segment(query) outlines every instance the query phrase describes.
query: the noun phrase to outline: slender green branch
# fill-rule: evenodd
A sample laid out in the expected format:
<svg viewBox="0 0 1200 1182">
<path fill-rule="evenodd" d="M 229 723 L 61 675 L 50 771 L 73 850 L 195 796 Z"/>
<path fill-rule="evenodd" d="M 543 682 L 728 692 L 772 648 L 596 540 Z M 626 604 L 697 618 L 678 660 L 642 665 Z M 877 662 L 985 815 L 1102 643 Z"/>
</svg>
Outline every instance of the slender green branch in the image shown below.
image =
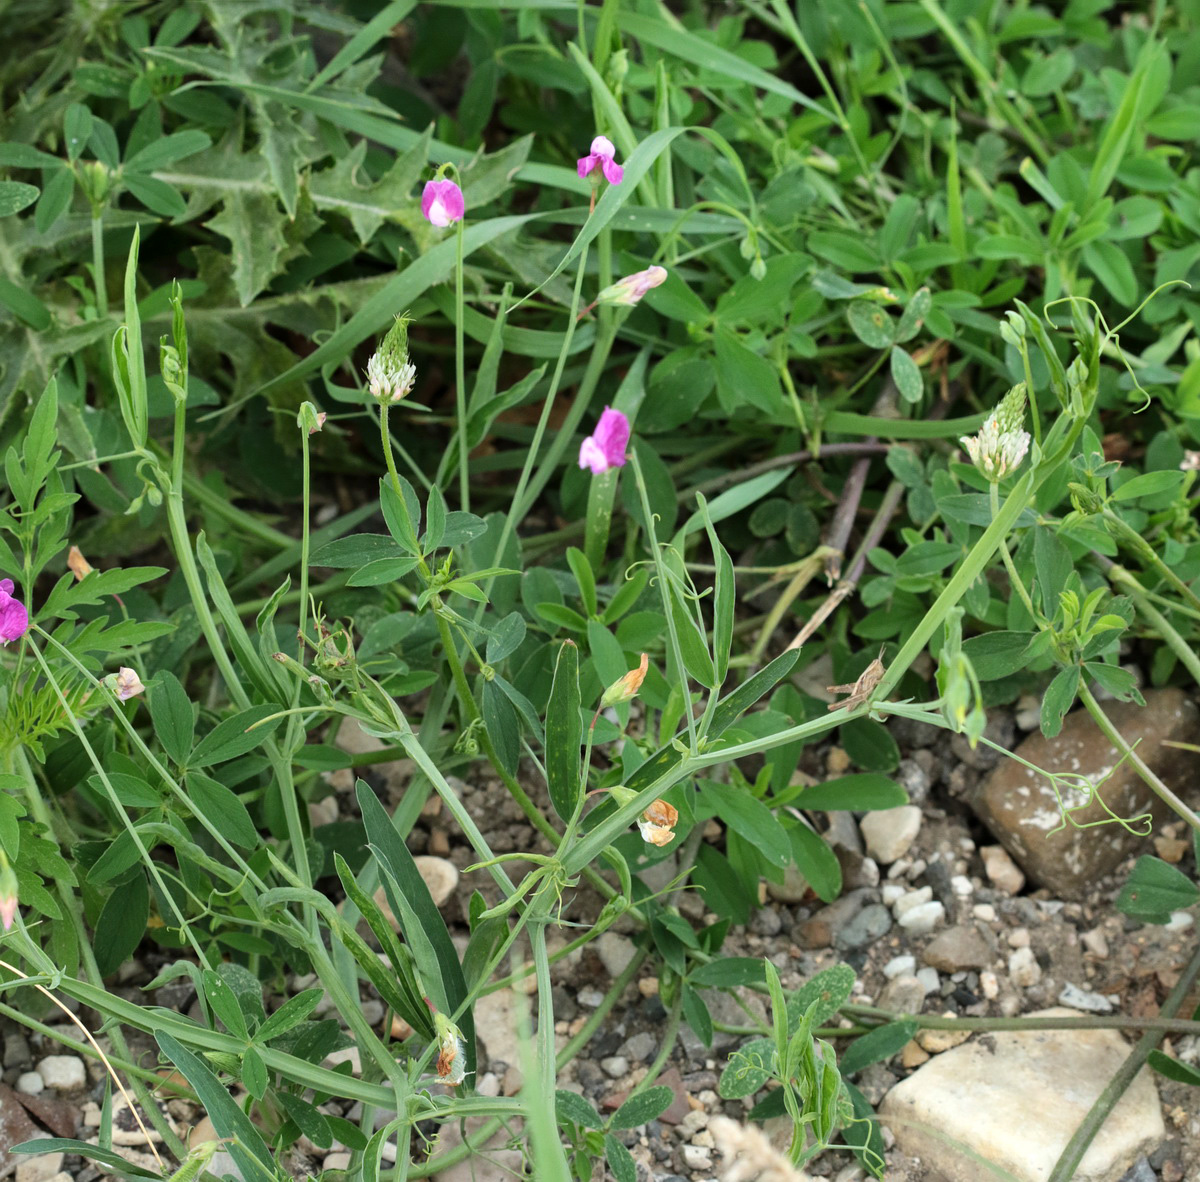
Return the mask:
<svg viewBox="0 0 1200 1182">
<path fill-rule="evenodd" d="M 1161 780 L 1145 763 L 1134 748 L 1124 738 L 1109 719 L 1087 685 L 1086 680 L 1081 679 L 1079 689 L 1080 698 L 1101 731 L 1122 757 L 1126 759 L 1151 790 L 1195 831 L 1200 833 L 1200 817 Z"/>
<path fill-rule="evenodd" d="M 464 220 L 460 219 L 457 224 L 456 245 L 455 302 L 456 403 L 458 424 L 459 482 L 461 508 L 465 511 L 470 511 L 470 493 L 465 373 L 463 268 L 464 264 Z"/>
</svg>

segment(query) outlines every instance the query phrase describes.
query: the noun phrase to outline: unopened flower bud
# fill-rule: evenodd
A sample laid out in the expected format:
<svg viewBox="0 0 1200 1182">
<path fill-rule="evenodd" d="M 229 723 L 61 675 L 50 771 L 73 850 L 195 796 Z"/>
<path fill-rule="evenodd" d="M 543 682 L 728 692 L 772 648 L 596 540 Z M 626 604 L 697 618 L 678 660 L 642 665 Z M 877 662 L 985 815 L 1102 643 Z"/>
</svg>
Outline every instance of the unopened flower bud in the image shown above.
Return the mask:
<svg viewBox="0 0 1200 1182">
<path fill-rule="evenodd" d="M 638 692 L 648 670 L 648 655 L 642 652 L 639 666 L 630 671 L 610 685 L 604 692 L 601 699 L 601 709 L 607 708 L 619 703 L 630 701 Z"/>
<path fill-rule="evenodd" d="M 306 401 L 301 406 L 297 420 L 297 427 L 306 430 L 310 436 L 322 429 L 327 417 L 327 412 L 319 411 L 313 403 Z"/>
<path fill-rule="evenodd" d="M 663 267 L 655 265 L 625 277 L 600 292 L 595 302 L 599 304 L 611 306 L 635 306 L 651 290 L 662 284 L 667 277 L 667 272 Z"/>
<path fill-rule="evenodd" d="M 67 565 L 75 577 L 77 581 L 81 581 L 94 570 L 92 566 L 83 555 L 78 546 L 72 545 L 69 549 L 67 559 Z"/>
</svg>

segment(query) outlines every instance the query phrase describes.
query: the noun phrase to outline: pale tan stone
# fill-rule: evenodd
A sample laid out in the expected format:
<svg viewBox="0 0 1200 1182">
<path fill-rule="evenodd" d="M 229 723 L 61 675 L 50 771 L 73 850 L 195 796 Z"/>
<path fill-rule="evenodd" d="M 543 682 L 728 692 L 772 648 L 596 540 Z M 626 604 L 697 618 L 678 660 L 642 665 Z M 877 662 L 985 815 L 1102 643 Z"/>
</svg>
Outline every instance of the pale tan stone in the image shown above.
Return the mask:
<svg viewBox="0 0 1200 1182">
<path fill-rule="evenodd" d="M 1020 1182 L 1043 1182 L 1072 1134 L 1129 1053 L 1129 1045 L 1113 1030 L 999 1031 L 937 1055 L 890 1091 L 880 1107 L 881 1118 L 896 1117 L 891 1127 L 903 1152 L 921 1157 L 925 1169 L 949 1182 L 978 1182 L 979 1160 L 962 1154 L 955 1141 L 1009 1173 Z M 1154 1078 L 1143 1069 L 1105 1123 L 1074 1175 L 1075 1182 L 1116 1182 L 1141 1153 L 1151 1153 L 1166 1135 Z M 1058 1008 L 1038 1016 L 1074 1017 L 1073 1011 Z"/>
</svg>

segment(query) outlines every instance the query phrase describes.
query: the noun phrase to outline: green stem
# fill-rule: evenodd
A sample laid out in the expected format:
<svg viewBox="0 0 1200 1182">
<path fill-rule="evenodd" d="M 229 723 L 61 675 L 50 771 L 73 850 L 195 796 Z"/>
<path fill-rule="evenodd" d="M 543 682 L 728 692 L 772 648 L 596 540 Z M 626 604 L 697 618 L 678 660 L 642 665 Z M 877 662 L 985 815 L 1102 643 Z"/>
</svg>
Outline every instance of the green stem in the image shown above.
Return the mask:
<svg viewBox="0 0 1200 1182">
<path fill-rule="evenodd" d="M 688 682 L 688 674 L 683 662 L 680 644 L 675 622 L 675 615 L 670 598 L 673 594 L 654 528 L 655 516 L 650 507 L 646 485 L 635 447 L 630 454 L 630 461 L 644 516 L 644 523 L 659 586 L 659 591 L 666 620 L 671 652 L 680 682 L 680 689 L 683 695 L 684 714 L 687 722 L 691 753 L 697 752 L 697 734 Z"/>
<path fill-rule="evenodd" d="M 681 1022 L 683 990 L 681 985 L 677 990 L 675 998 L 660 1036 L 660 1046 L 643 1079 L 631 1092 L 631 1096 L 647 1089 L 659 1075 L 673 1051 Z"/>
<path fill-rule="evenodd" d="M 569 1170 L 554 1114 L 552 1100 L 555 1091 L 556 1069 L 553 995 L 545 935 L 552 892 L 548 884 L 543 890 L 544 903 L 540 898 L 535 904 L 538 913 L 531 922 L 529 932 L 537 978 L 538 1028 L 532 1056 L 532 1071 L 528 1073 L 522 1092 L 528 1111 L 527 1119 L 538 1178 L 553 1182 L 569 1182 Z"/>
<path fill-rule="evenodd" d="M 943 623 L 947 615 L 987 566 L 1030 501 L 1035 482 L 1035 474 L 1031 469 L 1020 478 L 989 525 L 920 623 L 912 632 L 885 672 L 873 696 L 876 700 L 886 698 Z"/>
<path fill-rule="evenodd" d="M 465 381 L 464 306 L 463 276 L 464 258 L 464 218 L 457 223 L 456 246 L 456 281 L 455 292 L 456 314 L 455 326 L 456 354 L 456 400 L 458 424 L 460 505 L 465 512 L 470 510 L 470 487 L 468 461 L 468 441 Z"/>
<path fill-rule="evenodd" d="M 1126 759 L 1151 790 L 1195 831 L 1200 833 L 1200 819 L 1145 763 L 1134 748 L 1130 746 L 1106 715 L 1088 687 L 1085 679 L 1081 679 L 1079 687 L 1080 698 L 1101 731 L 1118 752 Z"/>
<path fill-rule="evenodd" d="M 585 246 L 580 253 L 574 290 L 563 341 L 549 389 L 513 495 L 510 511 L 505 516 L 490 566 L 499 566 L 509 539 L 517 528 L 527 508 L 526 492 L 534 465 L 554 404 L 576 326 L 582 285 L 589 249 Z M 492 582 L 490 578 L 482 590 L 488 595 Z M 475 619 L 480 619 L 484 605 L 482 603 Z"/>
<path fill-rule="evenodd" d="M 1147 563 L 1188 602 L 1195 608 L 1200 609 L 1200 597 L 1161 557 L 1152 545 L 1137 531 L 1115 513 L 1106 508 L 1102 515 L 1106 525 Z"/>
<path fill-rule="evenodd" d="M 1200 686 L 1200 659 L 1195 650 L 1170 623 L 1168 619 L 1151 604 L 1145 590 L 1134 576 L 1123 567 L 1112 565 L 1108 572 L 1110 580 L 1120 584 L 1130 596 L 1137 609 L 1158 632 L 1161 638 L 1192 675 L 1196 683 Z"/>
<path fill-rule="evenodd" d="M 98 212 L 91 217 L 91 238 L 95 293 L 98 316 L 102 319 L 107 317 L 109 309 L 105 278 L 105 256 L 103 240 L 103 220 Z"/>
<path fill-rule="evenodd" d="M 1031 598 L 1022 580 L 1018 575 L 1005 537 L 1001 542 L 1000 547 L 1001 556 L 1010 580 L 1010 585 L 1022 601 L 1032 621 L 1037 622 L 1038 617 Z M 989 487 L 990 501 L 993 520 L 998 514 L 999 510 L 999 495 L 998 486 L 993 480 Z"/>
</svg>

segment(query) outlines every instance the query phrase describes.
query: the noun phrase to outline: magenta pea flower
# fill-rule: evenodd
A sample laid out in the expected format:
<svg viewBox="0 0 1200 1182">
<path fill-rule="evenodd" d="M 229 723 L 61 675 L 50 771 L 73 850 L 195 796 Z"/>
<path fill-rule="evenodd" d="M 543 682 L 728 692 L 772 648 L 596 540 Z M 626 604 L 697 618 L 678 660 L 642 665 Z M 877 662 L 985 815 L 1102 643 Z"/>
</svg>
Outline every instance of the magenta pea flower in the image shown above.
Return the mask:
<svg viewBox="0 0 1200 1182">
<path fill-rule="evenodd" d="M 422 214 L 435 226 L 444 228 L 463 219 L 465 212 L 465 202 L 461 188 L 455 182 L 443 179 L 428 182 L 424 188 L 421 201 Z"/>
<path fill-rule="evenodd" d="M 626 451 L 630 436 L 630 424 L 628 418 L 621 412 L 607 406 L 601 415 L 594 434 L 586 438 L 581 445 L 579 456 L 579 468 L 589 468 L 594 475 L 602 474 L 612 468 L 622 467 L 626 462 Z"/>
<path fill-rule="evenodd" d="M 0 583 L 0 644 L 6 644 L 23 636 L 28 629 L 29 623 L 28 612 L 24 605 L 13 597 L 14 584 L 11 579 L 2 579 Z"/>
<path fill-rule="evenodd" d="M 606 180 L 612 185 L 621 184 L 623 177 L 623 167 L 617 164 L 615 160 L 616 147 L 606 136 L 598 135 L 592 141 L 589 155 L 578 159 L 577 163 L 578 175 L 582 178 L 587 176 L 599 165 Z"/>
</svg>

